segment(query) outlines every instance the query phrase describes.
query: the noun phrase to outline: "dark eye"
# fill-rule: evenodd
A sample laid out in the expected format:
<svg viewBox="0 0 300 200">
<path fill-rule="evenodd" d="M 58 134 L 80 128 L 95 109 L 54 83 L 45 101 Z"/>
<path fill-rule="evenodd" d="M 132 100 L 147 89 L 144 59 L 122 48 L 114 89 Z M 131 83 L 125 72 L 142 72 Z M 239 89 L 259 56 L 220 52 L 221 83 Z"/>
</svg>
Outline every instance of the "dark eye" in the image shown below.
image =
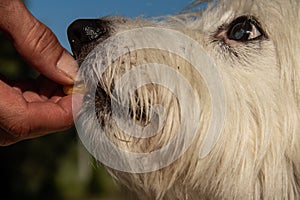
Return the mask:
<svg viewBox="0 0 300 200">
<path fill-rule="evenodd" d="M 250 40 L 254 40 L 259 38 L 264 35 L 259 23 L 252 17 L 247 16 L 243 16 L 234 20 L 229 26 L 229 28 L 227 32 L 227 37 L 231 40 L 233 40 L 241 42 L 245 42 Z"/>
</svg>

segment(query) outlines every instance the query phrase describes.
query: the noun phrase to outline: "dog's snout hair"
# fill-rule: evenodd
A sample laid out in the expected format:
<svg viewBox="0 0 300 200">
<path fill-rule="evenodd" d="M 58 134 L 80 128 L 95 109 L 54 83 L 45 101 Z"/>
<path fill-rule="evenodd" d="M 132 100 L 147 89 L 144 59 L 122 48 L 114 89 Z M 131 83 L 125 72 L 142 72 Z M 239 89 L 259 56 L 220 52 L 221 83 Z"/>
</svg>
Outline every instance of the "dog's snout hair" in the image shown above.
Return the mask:
<svg viewBox="0 0 300 200">
<path fill-rule="evenodd" d="M 79 118 L 85 134 L 90 138 L 92 145 L 90 153 L 94 154 L 101 143 L 97 138 L 93 116 L 95 114 L 103 132 L 114 145 L 125 151 L 146 155 L 158 151 L 177 138 L 178 130 L 189 130 L 179 128 L 184 124 L 197 124 L 197 130 L 190 145 L 171 163 L 159 169 L 142 173 L 123 172 L 110 166 L 106 166 L 107 170 L 122 184 L 135 193 L 139 199 L 221 200 L 226 199 L 265 200 L 300 199 L 300 22 L 300 0 L 221 0 L 217 1 L 206 1 L 204 10 L 203 1 L 196 1 L 192 6 L 200 6 L 198 10 L 185 11 L 181 14 L 153 19 L 130 19 L 112 16 L 91 20 L 77 20 L 68 28 L 68 37 L 75 57 L 81 65 L 79 74 L 87 88 Z M 208 76 L 224 88 L 224 106 L 226 110 L 221 132 L 205 158 L 198 155 L 205 143 L 210 126 L 216 114 L 213 95 L 206 75 L 199 73 L 193 61 L 198 60 L 200 65 L 204 65 L 203 70 L 215 67 L 220 77 Z M 116 121 L 122 117 L 114 114 L 113 106 L 129 111 L 124 121 L 131 121 L 142 130 L 151 127 L 159 133 L 146 137 L 138 137 L 122 129 Z M 127 87 L 116 89 L 123 76 L 129 76 L 126 83 L 139 83 L 145 79 L 146 84 L 137 86 L 133 92 L 128 92 L 129 97 L 123 105 L 116 96 Z M 129 30 L 147 30 L 153 29 L 168 30 L 160 34 L 154 32 L 146 37 L 137 36 L 139 32 Z M 113 60 L 111 55 L 114 49 L 128 50 Z M 181 147 L 187 141 L 176 141 L 174 151 Z M 187 115 L 181 107 L 188 108 L 199 105 Z M 122 32 L 127 35 L 126 41 L 116 39 Z M 167 80 L 170 85 L 156 84 L 160 79 Z M 185 90 L 180 83 L 187 83 L 191 90 Z M 174 47 L 178 44 L 182 45 L 177 49 L 181 54 L 168 47 Z M 129 166 L 134 167 L 133 160 L 125 160 Z M 170 73 L 162 72 L 165 66 L 170 67 Z M 196 43 L 184 42 L 181 38 L 188 38 Z M 145 70 L 139 75 L 133 75 L 139 69 Z M 193 99 L 179 98 L 189 96 L 193 92 Z M 147 44 L 149 48 L 140 48 L 140 44 Z M 112 160 L 109 150 L 105 156 Z M 86 59 L 93 64 L 84 65 Z M 157 117 L 156 113 L 163 113 L 163 117 Z M 179 82 L 177 77 L 183 77 L 184 81 Z M 103 69 L 101 63 L 107 64 L 107 68 Z M 157 66 L 149 68 L 149 63 Z M 155 166 L 160 162 L 148 164 Z M 163 127 L 150 126 L 156 124 Z M 200 118 L 193 118 L 194 114 Z"/>
</svg>

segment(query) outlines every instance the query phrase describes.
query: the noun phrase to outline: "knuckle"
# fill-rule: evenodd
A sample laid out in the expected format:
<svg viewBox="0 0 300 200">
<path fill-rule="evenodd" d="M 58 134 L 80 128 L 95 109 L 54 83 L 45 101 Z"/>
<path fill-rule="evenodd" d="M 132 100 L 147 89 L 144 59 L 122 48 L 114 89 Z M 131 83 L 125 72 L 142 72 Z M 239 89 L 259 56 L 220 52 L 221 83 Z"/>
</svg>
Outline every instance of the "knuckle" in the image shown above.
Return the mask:
<svg viewBox="0 0 300 200">
<path fill-rule="evenodd" d="M 14 139 L 18 140 L 24 138 L 29 135 L 30 131 L 30 128 L 23 123 L 18 121 L 19 120 L 16 120 L 14 121 L 7 126 L 7 131 L 13 138 L 14 136 Z"/>
<path fill-rule="evenodd" d="M 30 125 L 27 123 L 26 122 L 28 118 L 27 117 L 27 113 L 24 108 L 19 107 L 19 108 L 18 112 L 13 112 L 15 113 L 8 116 L 6 116 L 6 124 L 4 128 L 4 129 L 11 137 L 11 139 L 16 140 L 21 140 L 21 139 L 26 137 L 30 134 L 31 130 Z"/>
<path fill-rule="evenodd" d="M 55 36 L 50 30 L 49 28 L 39 22 L 36 22 L 28 35 L 26 40 L 29 45 L 29 49 L 30 48 L 33 50 L 34 54 L 46 54 L 50 51 L 56 50 L 55 49 L 57 45 L 57 40 Z"/>
</svg>

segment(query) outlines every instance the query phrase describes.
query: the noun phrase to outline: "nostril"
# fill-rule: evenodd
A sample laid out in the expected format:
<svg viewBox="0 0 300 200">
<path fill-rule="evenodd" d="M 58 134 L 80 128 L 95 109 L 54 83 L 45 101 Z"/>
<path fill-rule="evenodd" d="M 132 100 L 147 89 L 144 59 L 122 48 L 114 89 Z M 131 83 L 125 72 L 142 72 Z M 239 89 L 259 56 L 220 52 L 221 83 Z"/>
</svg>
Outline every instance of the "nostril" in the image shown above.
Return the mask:
<svg viewBox="0 0 300 200">
<path fill-rule="evenodd" d="M 78 54 L 83 46 L 101 38 L 105 38 L 108 33 L 107 28 L 108 30 L 108 22 L 98 19 L 80 19 L 75 21 L 69 26 L 67 31 L 69 42 L 71 45 L 72 50 L 74 54 Z"/>
</svg>

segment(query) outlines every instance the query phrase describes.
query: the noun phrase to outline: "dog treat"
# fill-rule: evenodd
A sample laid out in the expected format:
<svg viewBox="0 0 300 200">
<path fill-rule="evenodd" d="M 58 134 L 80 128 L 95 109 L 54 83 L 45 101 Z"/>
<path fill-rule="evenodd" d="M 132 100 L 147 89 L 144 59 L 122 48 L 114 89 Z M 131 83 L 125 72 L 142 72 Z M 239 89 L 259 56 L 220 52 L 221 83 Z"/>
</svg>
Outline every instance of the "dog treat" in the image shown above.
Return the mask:
<svg viewBox="0 0 300 200">
<path fill-rule="evenodd" d="M 86 90 L 86 89 L 83 84 L 80 84 L 75 87 L 74 85 L 70 86 L 65 86 L 64 85 L 63 90 L 66 95 L 75 94 L 84 94 Z"/>
</svg>

